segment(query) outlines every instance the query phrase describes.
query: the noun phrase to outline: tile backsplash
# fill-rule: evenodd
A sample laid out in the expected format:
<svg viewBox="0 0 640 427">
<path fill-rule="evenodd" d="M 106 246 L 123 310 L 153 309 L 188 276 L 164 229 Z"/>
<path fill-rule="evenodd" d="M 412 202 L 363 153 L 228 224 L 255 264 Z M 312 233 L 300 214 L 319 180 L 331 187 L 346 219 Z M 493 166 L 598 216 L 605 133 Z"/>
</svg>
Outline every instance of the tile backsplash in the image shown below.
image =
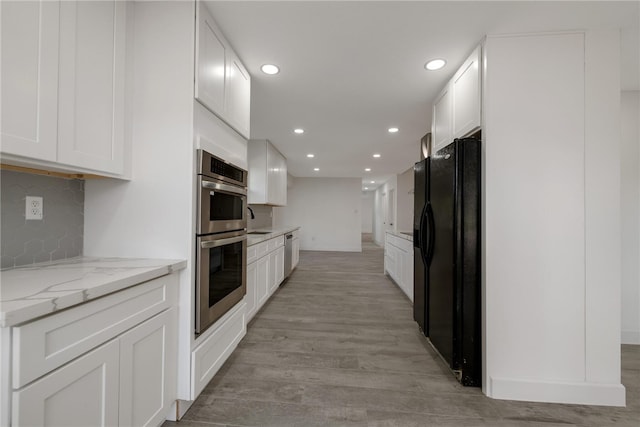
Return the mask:
<svg viewBox="0 0 640 427">
<path fill-rule="evenodd" d="M 253 220 L 248 212 L 248 230 L 254 230 L 262 228 L 268 228 L 272 227 L 272 207 L 265 205 L 250 205 L 250 206 L 254 213 L 255 217 Z"/>
<path fill-rule="evenodd" d="M 76 179 L 69 179 L 4 170 L 0 174 L 0 187 L 1 191 L 0 202 L 1 219 L 0 224 L 1 268 L 3 269 L 41 262 L 70 258 L 82 255 L 83 251 L 84 216 L 84 181 Z M 43 198 L 43 220 L 25 220 L 26 196 L 38 196 Z"/>
</svg>

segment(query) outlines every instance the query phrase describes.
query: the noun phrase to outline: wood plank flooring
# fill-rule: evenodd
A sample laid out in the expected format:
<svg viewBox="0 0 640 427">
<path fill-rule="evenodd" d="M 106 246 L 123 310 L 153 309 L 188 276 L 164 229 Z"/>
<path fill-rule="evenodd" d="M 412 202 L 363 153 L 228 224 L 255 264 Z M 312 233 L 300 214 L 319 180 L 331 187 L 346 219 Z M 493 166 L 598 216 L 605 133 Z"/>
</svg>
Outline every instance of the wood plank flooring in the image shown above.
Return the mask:
<svg viewBox="0 0 640 427">
<path fill-rule="evenodd" d="M 627 388 L 627 408 L 550 404 L 494 400 L 484 396 L 478 388 L 463 388 L 452 376 L 438 355 L 431 349 L 413 321 L 411 303 L 395 284 L 383 274 L 383 251 L 365 235 L 362 253 L 326 252 L 301 252 L 299 266 L 249 325 L 246 337 L 179 423 L 165 423 L 164 427 L 251 426 L 389 426 L 523 426 L 555 427 L 582 426 L 594 427 L 609 426 L 638 427 L 640 423 L 640 346 L 623 346 L 623 382 Z"/>
</svg>

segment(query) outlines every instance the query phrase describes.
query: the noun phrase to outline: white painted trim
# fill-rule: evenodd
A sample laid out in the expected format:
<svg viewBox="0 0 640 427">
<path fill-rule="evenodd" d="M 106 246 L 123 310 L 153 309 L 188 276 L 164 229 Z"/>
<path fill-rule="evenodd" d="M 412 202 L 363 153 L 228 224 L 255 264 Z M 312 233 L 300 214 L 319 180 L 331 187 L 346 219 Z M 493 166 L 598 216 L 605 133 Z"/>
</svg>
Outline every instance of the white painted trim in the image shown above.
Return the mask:
<svg viewBox="0 0 640 427">
<path fill-rule="evenodd" d="M 640 345 L 640 331 L 626 330 L 622 330 L 621 333 L 621 343 L 624 344 Z"/>
<path fill-rule="evenodd" d="M 491 377 L 489 385 L 489 397 L 496 399 L 502 399 L 524 401 L 592 405 L 617 406 L 625 406 L 626 390 L 622 384 L 612 384 L 542 381 L 523 380 Z"/>
</svg>

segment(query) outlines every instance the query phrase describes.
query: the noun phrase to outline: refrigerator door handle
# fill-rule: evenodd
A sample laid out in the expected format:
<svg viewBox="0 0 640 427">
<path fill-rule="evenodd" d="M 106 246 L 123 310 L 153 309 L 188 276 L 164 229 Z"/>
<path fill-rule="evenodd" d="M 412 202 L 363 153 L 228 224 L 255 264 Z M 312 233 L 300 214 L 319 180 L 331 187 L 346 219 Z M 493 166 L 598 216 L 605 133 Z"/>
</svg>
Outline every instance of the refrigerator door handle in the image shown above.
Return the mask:
<svg viewBox="0 0 640 427">
<path fill-rule="evenodd" d="M 426 207 L 426 215 L 428 222 L 428 241 L 426 254 L 425 259 L 425 263 L 428 267 L 430 265 L 433 258 L 434 249 L 435 241 L 435 223 L 433 215 L 433 210 L 430 202 Z"/>
<path fill-rule="evenodd" d="M 430 249 L 430 238 L 429 215 L 430 204 L 431 203 L 427 202 L 424 207 L 422 216 L 421 221 L 421 229 L 420 233 L 421 245 L 421 252 L 424 265 L 428 268 L 430 261 L 428 254 Z"/>
<path fill-rule="evenodd" d="M 422 236 L 425 224 L 424 223 L 425 221 L 426 203 L 423 207 L 420 218 L 420 222 L 419 227 L 415 236 L 414 237 L 415 244 L 413 245 L 420 249 L 423 254 L 425 248 L 424 248 Z"/>
</svg>

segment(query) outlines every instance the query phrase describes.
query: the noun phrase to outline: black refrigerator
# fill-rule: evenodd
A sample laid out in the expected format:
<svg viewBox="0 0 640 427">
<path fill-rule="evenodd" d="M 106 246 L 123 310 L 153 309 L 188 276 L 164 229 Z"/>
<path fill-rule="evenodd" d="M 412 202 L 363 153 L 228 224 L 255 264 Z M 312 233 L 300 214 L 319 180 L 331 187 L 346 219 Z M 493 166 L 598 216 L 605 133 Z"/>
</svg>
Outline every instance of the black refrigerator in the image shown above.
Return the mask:
<svg viewBox="0 0 640 427">
<path fill-rule="evenodd" d="M 449 366 L 463 385 L 481 386 L 480 247 L 480 140 L 475 137 L 456 140 L 415 165 L 414 224 L 414 317 L 422 331 Z"/>
</svg>

